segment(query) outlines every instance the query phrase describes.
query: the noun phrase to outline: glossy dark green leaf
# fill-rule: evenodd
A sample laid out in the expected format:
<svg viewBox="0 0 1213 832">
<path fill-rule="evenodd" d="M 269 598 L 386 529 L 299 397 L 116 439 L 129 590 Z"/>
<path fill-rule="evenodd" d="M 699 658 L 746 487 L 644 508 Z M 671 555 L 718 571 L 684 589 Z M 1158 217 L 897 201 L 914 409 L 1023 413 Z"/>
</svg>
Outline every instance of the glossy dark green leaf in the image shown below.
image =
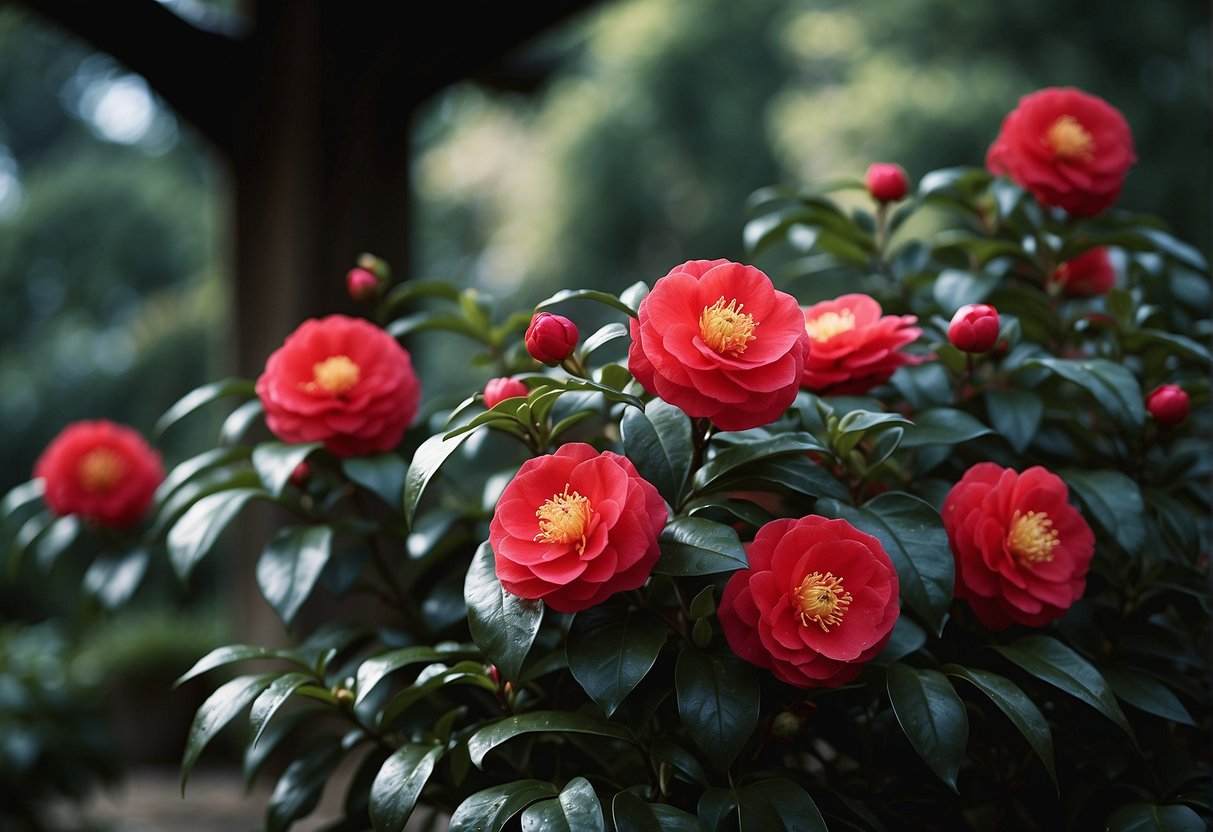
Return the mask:
<svg viewBox="0 0 1213 832">
<path fill-rule="evenodd" d="M 999 281 L 997 276 L 981 272 L 977 273 L 955 269 L 945 269 L 938 276 L 932 286 L 932 290 L 935 301 L 948 317 L 963 305 L 983 302 L 997 286 Z"/>
<path fill-rule="evenodd" d="M 50 571 L 60 556 L 71 547 L 78 537 L 81 530 L 81 523 L 77 515 L 65 515 L 57 518 L 44 528 L 34 542 L 34 553 L 37 563 L 43 570 Z"/>
<path fill-rule="evenodd" d="M 489 344 L 489 329 L 477 325 L 460 315 L 427 311 L 422 311 L 392 320 L 385 328 L 395 338 L 400 339 L 415 333 L 438 330 L 457 333 L 483 344 Z"/>
<path fill-rule="evenodd" d="M 523 662 L 537 634 L 543 616 L 544 604 L 540 601 L 522 598 L 505 591 L 496 575 L 494 554 L 487 540 L 478 548 L 468 569 L 464 587 L 464 598 L 468 608 L 468 620 L 472 638 L 481 649 L 486 660 L 498 667 L 505 679 L 515 681 L 519 679 Z"/>
<path fill-rule="evenodd" d="M 337 737 L 326 737 L 316 742 L 302 757 L 291 762 L 278 780 L 267 804 L 266 819 L 266 832 L 284 832 L 297 820 L 313 811 L 318 804 L 323 790 L 342 758 L 342 748 Z"/>
<path fill-rule="evenodd" d="M 1017 728 L 1041 760 L 1054 783 L 1055 787 L 1059 789 L 1054 760 L 1054 743 L 1048 723 L 1038 707 L 1013 681 L 992 672 L 948 663 L 941 669 L 948 675 L 966 679 L 981 691 L 998 707 Z"/>
<path fill-rule="evenodd" d="M 1018 453 L 1023 453 L 1031 443 L 1039 428 L 1044 410 L 1043 402 L 1037 394 L 1026 390 L 1008 389 L 987 390 L 985 397 L 987 414 L 993 427 L 1012 447 Z"/>
<path fill-rule="evenodd" d="M 420 280 L 410 279 L 393 287 L 388 293 L 385 299 L 386 306 L 393 310 L 413 300 L 423 297 L 436 297 L 453 302 L 457 302 L 459 298 L 459 288 L 449 282 L 438 280 Z"/>
<path fill-rule="evenodd" d="M 669 805 L 647 803 L 635 794 L 627 791 L 622 791 L 616 794 L 612 802 L 612 816 L 616 831 L 621 832 L 705 832 L 704 826 L 697 817 Z"/>
<path fill-rule="evenodd" d="M 294 692 L 304 685 L 315 684 L 317 680 L 312 674 L 294 671 L 279 676 L 263 691 L 255 699 L 251 708 L 249 719 L 252 738 L 249 745 L 256 746 L 263 735 L 271 719 Z"/>
<path fill-rule="evenodd" d="M 19 484 L 8 491 L 0 502 L 0 521 L 4 521 L 15 512 L 24 507 L 40 501 L 45 493 L 45 480 L 38 478 Z"/>
<path fill-rule="evenodd" d="M 233 462 L 251 457 L 251 450 L 246 447 L 231 447 L 229 448 L 213 448 L 188 459 L 174 467 L 156 490 L 153 502 L 156 507 L 164 505 L 167 499 L 189 480 L 201 473 Z"/>
<path fill-rule="evenodd" d="M 737 792 L 741 829 L 784 830 L 788 832 L 826 832 L 827 828 L 825 822 L 811 797 L 798 785 L 785 778 L 778 777 L 742 787 Z"/>
<path fill-rule="evenodd" d="M 212 669 L 236 662 L 254 659 L 286 659 L 299 662 L 291 658 L 289 653 L 279 649 L 257 646 L 239 644 L 218 647 L 208 653 L 200 659 L 187 671 L 175 680 L 173 684 L 174 688 Z"/>
<path fill-rule="evenodd" d="M 269 495 L 260 489 L 252 488 L 237 488 L 221 491 L 203 498 L 190 507 L 169 531 L 166 541 L 170 562 L 179 578 L 186 581 L 199 561 L 210 552 L 221 534 L 246 504 L 253 499 L 268 499 Z"/>
<path fill-rule="evenodd" d="M 733 789 L 717 788 L 711 788 L 702 793 L 697 805 L 697 813 L 699 818 L 709 830 L 715 830 L 723 828 L 727 818 L 734 813 L 737 807 L 737 795 Z"/>
<path fill-rule="evenodd" d="M 181 788 L 183 794 L 190 773 L 199 756 L 208 743 L 239 713 L 245 709 L 279 674 L 267 673 L 240 677 L 223 684 L 205 700 L 196 713 L 188 735 L 181 768 Z"/>
<path fill-rule="evenodd" d="M 896 426 L 910 428 L 913 424 L 910 420 L 898 413 L 891 413 L 863 410 L 852 410 L 840 419 L 831 436 L 831 444 L 835 453 L 844 455 L 854 448 L 869 434 L 877 434 Z"/>
<path fill-rule="evenodd" d="M 1105 829 L 1109 832 L 1206 832 L 1208 826 L 1192 808 L 1181 805 L 1154 805 L 1142 803 L 1136 803 L 1119 807 L 1108 817 Z"/>
<path fill-rule="evenodd" d="M 85 591 L 97 598 L 104 608 L 113 610 L 127 602 L 141 583 L 150 560 L 150 551 L 144 547 L 136 547 L 123 553 L 111 556 L 105 555 L 96 558 L 90 565 L 83 578 L 83 584 Z"/>
<path fill-rule="evenodd" d="M 547 782 L 532 779 L 517 781 L 485 789 L 470 796 L 457 807 L 451 818 L 448 832 L 500 832 L 515 815 L 533 802 L 558 795 L 558 788 Z"/>
<path fill-rule="evenodd" d="M 1160 681 L 1141 672 L 1119 667 L 1107 667 L 1102 669 L 1102 674 L 1116 695 L 1124 701 L 1143 711 L 1184 725 L 1195 726 L 1195 721 L 1179 699 L 1170 689 Z"/>
<path fill-rule="evenodd" d="M 752 490 L 771 491 L 773 486 L 811 497 L 832 497 L 838 499 L 846 499 L 848 495 L 847 487 L 836 477 L 806 455 L 770 459 L 744 467 L 715 482 L 710 495 L 723 492 Z"/>
<path fill-rule="evenodd" d="M 640 682 L 653 666 L 666 640 L 667 625 L 659 616 L 646 610 L 631 610 L 616 606 L 597 606 L 577 613 L 570 628 L 566 643 L 568 665 L 574 677 L 590 697 L 601 706 L 608 717 L 612 715 L 629 692 Z"/>
<path fill-rule="evenodd" d="M 613 295 L 600 291 L 588 289 L 564 289 L 537 304 L 535 308 L 536 312 L 544 311 L 549 307 L 571 300 L 583 299 L 592 300 L 622 312 L 632 317 L 636 317 L 636 311 Z"/>
<path fill-rule="evenodd" d="M 927 633 L 908 616 L 902 614 L 897 620 L 889 641 L 883 649 L 873 661 L 880 663 L 887 663 L 898 660 L 918 650 L 926 643 Z"/>
<path fill-rule="evenodd" d="M 225 446 L 234 445 L 242 441 L 245 435 L 255 422 L 264 415 L 264 407 L 258 398 L 243 403 L 234 410 L 222 423 L 219 433 L 219 444 Z"/>
<path fill-rule="evenodd" d="M 280 530 L 263 551 L 256 567 L 256 579 L 262 594 L 287 627 L 291 627 L 298 610 L 310 595 L 332 552 L 333 530 L 328 525 L 290 527 Z"/>
<path fill-rule="evenodd" d="M 301 463 L 313 452 L 324 445 L 318 442 L 297 445 L 278 442 L 263 442 L 254 447 L 252 454 L 252 463 L 267 492 L 276 497 L 281 495 L 296 467 Z"/>
<path fill-rule="evenodd" d="M 573 777 L 556 799 L 536 801 L 524 810 L 521 820 L 521 829 L 526 832 L 605 832 L 606 827 L 600 802 L 590 783 L 583 777 Z"/>
<path fill-rule="evenodd" d="M 975 438 L 993 433 L 992 429 L 973 416 L 963 411 L 951 408 L 937 407 L 914 413 L 914 426 L 905 430 L 905 435 L 901 443 L 902 448 L 911 448 L 931 444 L 955 445 Z"/>
<path fill-rule="evenodd" d="M 605 325 L 584 339 L 578 347 L 578 354 L 584 359 L 606 344 L 618 339 L 628 337 L 629 333 L 628 327 L 623 323 L 613 322 Z"/>
<path fill-rule="evenodd" d="M 658 737 L 650 743 L 649 752 L 654 760 L 665 763 L 673 769 L 685 776 L 689 781 L 704 787 L 708 787 L 709 779 L 698 758 L 689 750 L 676 743 L 667 737 Z"/>
<path fill-rule="evenodd" d="M 428 484 L 446 460 L 472 434 L 464 433 L 448 439 L 439 434 L 432 435 L 418 447 L 406 474 L 403 495 L 404 510 L 407 522 L 412 526 L 418 506 Z"/>
<path fill-rule="evenodd" d="M 885 492 L 858 508 L 836 500 L 818 500 L 817 511 L 827 516 L 846 519 L 858 528 L 878 538 L 891 559 L 898 573 L 902 599 L 937 633 L 941 633 L 951 601 L 954 582 L 954 563 L 946 533 L 938 512 L 923 500 L 903 492 Z"/>
<path fill-rule="evenodd" d="M 825 450 L 813 436 L 806 432 L 795 432 L 737 445 L 719 453 L 706 463 L 695 475 L 695 487 L 697 491 L 707 490 L 717 481 L 741 467 L 763 460 L 785 456 L 803 455 L 811 451 L 821 451 Z"/>
<path fill-rule="evenodd" d="M 443 746 L 408 743 L 397 750 L 384 762 L 371 787 L 369 812 L 374 832 L 402 832 L 435 765 L 445 751 Z"/>
<path fill-rule="evenodd" d="M 891 705 L 900 725 L 918 754 L 937 776 L 958 794 L 957 778 L 968 740 L 968 723 L 964 704 L 944 675 L 938 671 L 915 668 L 895 661 L 887 669 L 887 686 Z"/>
<path fill-rule="evenodd" d="M 157 439 L 171 426 L 194 411 L 214 401 L 229 396 L 251 397 L 256 395 L 254 382 L 245 379 L 229 378 L 204 385 L 188 393 L 168 409 L 155 424 L 152 431 L 152 438 Z"/>
<path fill-rule="evenodd" d="M 1071 649 L 1055 639 L 1045 635 L 1032 635 L 1021 639 L 1010 645 L 994 647 L 1004 656 L 1032 675 L 1093 707 L 1121 727 L 1136 744 L 1135 736 L 1109 685 L 1097 669 Z"/>
<path fill-rule="evenodd" d="M 376 495 L 388 505 L 394 508 L 401 506 L 408 465 L 397 453 L 384 453 L 370 456 L 347 457 L 341 461 L 341 469 L 351 481 Z"/>
<path fill-rule="evenodd" d="M 1104 359 L 1081 359 L 1037 358 L 1025 362 L 1024 367 L 1042 367 L 1086 390 L 1112 419 L 1125 429 L 1140 430 L 1145 423 L 1144 395 L 1136 378 L 1130 370 L 1123 365 Z"/>
<path fill-rule="evenodd" d="M 675 685 L 679 714 L 691 737 L 704 753 L 721 771 L 725 771 L 753 733 L 759 716 L 760 690 L 758 679 L 747 665 L 736 659 L 709 655 L 686 647 L 679 655 L 675 671 Z"/>
<path fill-rule="evenodd" d="M 749 566 L 745 552 L 735 529 L 722 523 L 696 517 L 681 517 L 669 522 L 659 536 L 661 555 L 653 571 L 657 573 L 680 576 L 694 576 L 733 571 Z"/>
<path fill-rule="evenodd" d="M 628 742 L 634 741 L 630 732 L 623 724 L 568 711 L 533 711 L 528 713 L 505 718 L 479 729 L 468 740 L 467 744 L 471 762 L 478 767 L 482 767 L 483 759 L 488 752 L 502 743 L 522 734 L 539 732 L 550 733 L 573 733 L 586 734 Z"/>
<path fill-rule="evenodd" d="M 423 645 L 415 645 L 391 650 L 365 660 L 359 667 L 356 673 L 356 695 L 355 704 L 360 704 L 382 679 L 392 672 L 413 664 L 443 662 L 475 657 L 473 651 L 454 646 L 449 649 L 432 647 Z"/>
<path fill-rule="evenodd" d="M 693 453 L 693 443 L 691 421 L 681 410 L 660 400 L 653 400 L 642 409 L 630 408 L 625 411 L 620 422 L 620 429 L 625 453 L 636 467 L 642 478 L 653 484 L 670 505 L 679 505 L 689 476 Z"/>
<path fill-rule="evenodd" d="M 1128 554 L 1138 554 L 1146 542 L 1147 535 L 1143 497 L 1137 482 L 1118 471 L 1108 470 L 1087 471 L 1069 469 L 1057 471 L 1087 509 L 1085 516 L 1092 519 L 1110 535 Z"/>
</svg>

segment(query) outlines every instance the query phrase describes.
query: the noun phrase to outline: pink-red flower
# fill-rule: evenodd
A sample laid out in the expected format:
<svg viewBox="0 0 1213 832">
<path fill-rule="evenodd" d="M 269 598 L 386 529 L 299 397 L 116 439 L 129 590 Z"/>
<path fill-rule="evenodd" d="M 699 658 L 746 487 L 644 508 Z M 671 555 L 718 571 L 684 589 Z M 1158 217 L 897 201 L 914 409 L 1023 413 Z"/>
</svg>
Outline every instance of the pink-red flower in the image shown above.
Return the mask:
<svg viewBox="0 0 1213 832">
<path fill-rule="evenodd" d="M 659 556 L 658 537 L 669 511 L 654 486 L 641 477 L 629 459 L 609 451 L 599 453 L 586 443 L 568 443 L 552 454 L 528 460 L 502 493 L 490 525 L 489 541 L 495 556 L 496 571 L 504 589 L 523 598 L 538 599 L 560 612 L 575 612 L 598 604 L 617 592 L 638 588 L 646 581 Z"/>
<path fill-rule="evenodd" d="M 483 394 L 485 408 L 490 409 L 506 399 L 518 397 L 527 397 L 529 390 L 526 385 L 520 380 L 510 377 L 502 377 L 492 379 L 486 383 Z"/>
<path fill-rule="evenodd" d="M 35 462 L 34 476 L 43 480 L 45 485 L 44 499 L 51 511 L 58 515 L 78 515 L 102 525 L 118 528 L 129 526 L 140 518 L 150 505 L 155 491 L 165 477 L 160 456 L 134 429 L 105 420 L 75 422 L 63 429 L 51 442 Z"/>
<path fill-rule="evenodd" d="M 1068 297 L 1093 297 L 1107 294 L 1114 285 L 1116 273 L 1106 248 L 1098 247 L 1089 250 L 1061 264 L 1054 273 L 1050 281 L 1060 286 L 1061 293 Z"/>
<path fill-rule="evenodd" d="M 638 309 L 638 318 L 631 320 L 630 370 L 646 390 L 694 417 L 707 417 L 722 430 L 742 430 L 773 423 L 793 402 L 810 344 L 794 297 L 775 289 L 769 278 L 756 268 L 724 260 L 698 261 L 681 264 L 657 281 Z"/>
<path fill-rule="evenodd" d="M 986 304 L 968 304 L 959 308 L 951 320 L 947 334 L 950 343 L 958 349 L 968 352 L 984 352 L 992 349 L 998 339 L 1000 319 L 996 308 Z"/>
<path fill-rule="evenodd" d="M 1147 396 L 1146 405 L 1148 411 L 1158 425 L 1165 427 L 1171 427 L 1182 423 L 1188 418 L 1190 405 L 1189 394 L 1180 386 L 1173 384 L 1163 384 L 1156 388 Z"/>
<path fill-rule="evenodd" d="M 346 285 L 349 296 L 354 300 L 360 302 L 367 302 L 375 299 L 381 291 L 382 287 L 379 278 L 373 273 L 367 269 L 359 267 L 355 267 L 346 274 Z"/>
<path fill-rule="evenodd" d="M 1074 88 L 1046 88 L 1023 97 L 1016 108 L 1004 119 L 999 135 L 987 152 L 987 168 L 996 175 L 1005 175 L 1034 194 L 1041 203 L 1062 208 L 1071 214 L 1083 216 L 1095 215 L 1110 207 L 1118 198 L 1128 170 L 1136 160 L 1131 131 L 1122 114 L 1103 99 Z"/>
<path fill-rule="evenodd" d="M 955 559 L 955 597 L 966 600 L 979 620 L 991 629 L 1001 629 L 1016 623 L 1039 627 L 1060 617 L 1083 593 L 1094 548 L 1094 535 L 1080 512 L 1068 503 L 1068 488 L 1059 477 L 1038 465 L 1020 473 L 986 461 L 970 468 L 948 494 L 941 513 Z"/>
<path fill-rule="evenodd" d="M 872 197 L 881 202 L 892 202 L 900 200 L 907 194 L 909 187 L 906 171 L 900 165 L 891 163 L 872 163 L 868 168 L 865 174 L 865 184 Z"/>
<path fill-rule="evenodd" d="M 541 312 L 534 315 L 524 337 L 524 341 L 529 354 L 538 361 L 550 366 L 556 366 L 566 359 L 573 353 L 579 338 L 578 327 L 568 318 L 546 312 Z"/>
<path fill-rule="evenodd" d="M 255 386 L 263 405 L 269 429 L 284 442 L 301 443 L 320 441 L 336 456 L 350 456 L 386 451 L 396 446 L 417 412 L 421 389 L 408 352 L 385 331 L 362 319 L 333 315 L 320 319 L 310 319 L 299 326 L 267 360 L 266 367 Z"/>
<path fill-rule="evenodd" d="M 899 578 L 879 539 L 860 531 L 844 520 L 811 515 L 797 519 L 777 519 L 761 527 L 747 550 L 749 567 L 731 575 L 719 604 L 719 621 L 732 650 L 743 659 L 771 671 L 784 682 L 803 687 L 834 687 L 850 681 L 887 643 L 899 614 Z"/>
<path fill-rule="evenodd" d="M 914 326 L 918 318 L 911 315 L 884 315 L 878 302 L 866 294 L 847 294 L 833 300 L 820 302 L 803 310 L 803 324 L 812 341 L 812 349 L 805 364 L 800 384 L 806 389 L 822 395 L 846 395 L 861 394 L 888 380 L 899 366 L 921 363 L 925 358 L 902 352 L 901 348 L 917 339 L 922 330 Z"/>
</svg>

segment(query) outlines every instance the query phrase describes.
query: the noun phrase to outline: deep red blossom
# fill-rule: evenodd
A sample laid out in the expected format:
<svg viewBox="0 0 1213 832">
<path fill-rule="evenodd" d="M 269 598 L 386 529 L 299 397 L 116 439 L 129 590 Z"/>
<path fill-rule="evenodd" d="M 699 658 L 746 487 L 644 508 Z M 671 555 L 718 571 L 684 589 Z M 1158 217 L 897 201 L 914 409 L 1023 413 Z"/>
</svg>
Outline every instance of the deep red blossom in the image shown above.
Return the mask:
<svg viewBox="0 0 1213 832">
<path fill-rule="evenodd" d="M 523 598 L 540 599 L 559 612 L 574 612 L 594 606 L 616 593 L 637 588 L 646 581 L 660 554 L 657 539 L 669 513 L 656 488 L 641 477 L 629 459 L 609 451 L 599 453 L 586 443 L 568 443 L 552 454 L 527 460 L 501 495 L 490 525 L 489 541 L 495 555 L 496 572 L 505 590 Z"/>
<path fill-rule="evenodd" d="M 1189 414 L 1190 404 L 1188 393 L 1180 386 L 1173 384 L 1163 384 L 1156 388 L 1147 396 L 1146 405 L 1148 411 L 1158 425 L 1165 427 L 1170 427 L 1180 424 L 1186 420 Z"/>
<path fill-rule="evenodd" d="M 1097 214 L 1114 204 L 1119 196 L 1127 172 L 1136 159 L 1131 131 L 1122 114 L 1103 99 L 1074 88 L 1046 88 L 1023 97 L 1016 108 L 1004 118 L 999 135 L 987 152 L 987 168 L 996 175 L 1005 175 L 1032 193 L 1044 205 L 1059 207 L 1074 215 L 1089 216 Z"/>
<path fill-rule="evenodd" d="M 1116 273 L 1106 248 L 1098 247 L 1089 250 L 1061 264 L 1052 275 L 1051 282 L 1060 286 L 1061 293 L 1068 297 L 1091 297 L 1105 295 L 1110 291 L 1115 282 Z"/>
<path fill-rule="evenodd" d="M 947 334 L 950 343 L 958 349 L 968 352 L 985 352 L 993 348 L 998 338 L 1000 320 L 996 308 L 986 304 L 968 304 L 959 308 L 951 320 Z"/>
<path fill-rule="evenodd" d="M 955 596 L 966 600 L 980 621 L 992 629 L 1003 629 L 1015 623 L 1038 627 L 1058 618 L 1083 594 L 1094 547 L 1094 535 L 1079 511 L 1068 503 L 1068 488 L 1058 476 L 1037 465 L 1021 473 L 985 461 L 970 468 L 948 494 L 941 513 L 955 559 Z"/>
<path fill-rule="evenodd" d="M 51 442 L 35 462 L 34 477 L 44 480 L 46 505 L 57 515 L 78 515 L 103 525 L 118 528 L 129 526 L 144 514 L 164 476 L 160 455 L 134 429 L 105 420 L 75 422 L 63 429 Z"/>
<path fill-rule="evenodd" d="M 719 607 L 719 621 L 732 650 L 743 659 L 772 671 L 781 681 L 804 687 L 834 687 L 850 681 L 887 643 L 899 614 L 899 580 L 893 564 L 878 539 L 861 531 L 844 520 L 811 515 L 797 519 L 779 519 L 762 526 L 746 551 L 750 567 L 732 574 L 724 590 Z"/>
<path fill-rule="evenodd" d="M 875 199 L 882 202 L 893 202 L 902 199 L 908 192 L 909 187 L 907 174 L 902 166 L 894 163 L 872 163 L 868 168 L 865 174 L 865 184 L 871 196 Z"/>
<path fill-rule="evenodd" d="M 645 389 L 694 417 L 706 417 L 722 430 L 742 430 L 773 423 L 793 403 L 810 344 L 794 297 L 775 289 L 769 278 L 757 268 L 724 260 L 702 260 L 683 263 L 658 280 L 638 308 L 638 318 L 631 320 L 630 370 Z"/>
<path fill-rule="evenodd" d="M 847 294 L 833 300 L 820 302 L 803 310 L 804 326 L 812 340 L 812 349 L 806 362 L 800 384 L 806 389 L 822 395 L 848 395 L 861 394 L 888 380 L 899 366 L 921 363 L 925 358 L 902 352 L 901 348 L 917 339 L 922 330 L 914 326 L 918 318 L 911 315 L 884 315 L 878 302 L 866 294 Z"/>
<path fill-rule="evenodd" d="M 300 325 L 268 359 L 265 370 L 256 382 L 256 391 L 263 404 L 269 429 L 284 442 L 301 443 L 320 441 L 336 456 L 350 456 L 379 452 L 395 448 L 417 412 L 421 389 L 408 352 L 389 333 L 365 320 L 341 315 L 333 315 L 320 319 L 311 319 Z"/>
<path fill-rule="evenodd" d="M 520 380 L 510 377 L 502 377 L 492 379 L 486 383 L 483 393 L 485 407 L 490 409 L 506 399 L 518 397 L 527 397 L 529 390 L 526 385 Z"/>
</svg>

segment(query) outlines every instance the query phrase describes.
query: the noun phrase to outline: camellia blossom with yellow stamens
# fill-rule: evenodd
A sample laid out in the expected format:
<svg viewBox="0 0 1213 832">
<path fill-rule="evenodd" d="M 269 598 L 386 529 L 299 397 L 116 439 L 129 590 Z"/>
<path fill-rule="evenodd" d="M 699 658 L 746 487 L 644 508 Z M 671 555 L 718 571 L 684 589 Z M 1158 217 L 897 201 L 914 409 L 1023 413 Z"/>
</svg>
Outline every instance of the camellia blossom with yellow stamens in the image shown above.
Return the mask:
<svg viewBox="0 0 1213 832">
<path fill-rule="evenodd" d="M 1132 135 L 1127 122 L 1120 112 L 1101 98 L 1074 88 L 1046 88 L 1023 97 L 1016 108 L 1004 118 L 998 137 L 988 150 L 986 164 L 991 174 L 1004 175 L 1031 192 L 1044 205 L 1059 207 L 1074 215 L 1091 216 L 1100 213 L 1115 203 L 1120 194 L 1126 174 L 1136 160 Z"/>
<path fill-rule="evenodd" d="M 559 612 L 576 612 L 596 605 L 617 593 L 643 586 L 659 556 L 658 535 L 666 523 L 669 510 L 654 486 L 641 477 L 629 458 L 607 451 L 599 453 L 586 443 L 568 443 L 552 454 L 527 460 L 501 494 L 490 527 L 489 541 L 495 556 L 496 573 L 505 590 L 523 598 L 540 599 Z"/>
<path fill-rule="evenodd" d="M 256 391 L 264 407 L 268 428 L 279 438 L 288 443 L 323 442 L 330 452 L 343 457 L 386 451 L 396 446 L 417 413 L 421 389 L 408 352 L 389 333 L 365 320 L 341 315 L 333 315 L 304 321 L 267 360 L 265 371 L 257 380 Z"/>
<path fill-rule="evenodd" d="M 134 429 L 105 420 L 75 422 L 63 429 L 44 450 L 35 464 L 34 476 L 44 481 L 44 500 L 56 515 L 77 515 L 105 526 L 120 528 L 129 526 L 140 519 L 151 503 L 156 489 L 165 478 L 160 456 Z"/>
<path fill-rule="evenodd" d="M 985 461 L 970 468 L 948 494 L 941 512 L 956 563 L 955 597 L 966 600 L 980 621 L 990 629 L 1002 629 L 1016 623 L 1039 627 L 1062 616 L 1083 593 L 1094 548 L 1094 534 L 1078 510 L 1068 503 L 1068 486 L 1056 475 L 1037 465 L 1021 473 Z"/>
<path fill-rule="evenodd" d="M 706 417 L 723 430 L 743 430 L 772 423 L 793 403 L 810 345 L 795 298 L 775 289 L 769 278 L 757 268 L 724 260 L 700 260 L 683 263 L 658 280 L 638 308 L 638 317 L 632 320 L 628 367 L 645 389 L 693 417 Z"/>
<path fill-rule="evenodd" d="M 812 515 L 796 519 L 779 519 L 763 525 L 746 549 L 750 568 L 733 573 L 726 586 L 719 606 L 719 620 L 732 651 L 748 662 L 767 669 L 784 682 L 803 687 L 834 687 L 850 681 L 887 643 L 899 614 L 897 572 L 879 540 L 855 528 L 848 521 Z"/>
<path fill-rule="evenodd" d="M 803 324 L 813 344 L 800 381 L 802 387 L 820 395 L 859 395 L 888 380 L 898 367 L 921 363 L 926 357 L 903 352 L 902 348 L 916 340 L 921 333 L 913 315 L 884 315 L 878 302 L 866 294 L 847 294 L 832 300 L 821 302 L 803 309 Z"/>
</svg>

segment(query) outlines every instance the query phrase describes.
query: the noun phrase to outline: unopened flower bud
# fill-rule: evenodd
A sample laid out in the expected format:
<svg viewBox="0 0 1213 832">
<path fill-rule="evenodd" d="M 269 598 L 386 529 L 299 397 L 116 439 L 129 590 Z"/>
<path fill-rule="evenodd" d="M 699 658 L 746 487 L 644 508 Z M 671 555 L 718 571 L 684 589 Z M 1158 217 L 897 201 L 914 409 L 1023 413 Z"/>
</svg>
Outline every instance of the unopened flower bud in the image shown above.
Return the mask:
<svg viewBox="0 0 1213 832">
<path fill-rule="evenodd" d="M 506 399 L 517 397 L 526 397 L 530 391 L 523 382 L 517 379 L 509 377 L 493 378 L 486 383 L 483 394 L 485 407 L 490 409 Z"/>
<path fill-rule="evenodd" d="M 302 461 L 293 470 L 289 478 L 289 483 L 298 488 L 302 488 L 306 486 L 311 477 L 312 472 L 311 467 L 306 461 Z"/>
<path fill-rule="evenodd" d="M 909 186 L 907 173 L 900 165 L 892 163 L 877 163 L 870 164 L 865 175 L 865 182 L 868 190 L 872 197 L 881 202 L 894 202 L 903 198 L 908 192 Z"/>
<path fill-rule="evenodd" d="M 340 706 L 348 708 L 354 704 L 355 698 L 353 691 L 346 687 L 339 686 L 335 686 L 331 692 Z"/>
<path fill-rule="evenodd" d="M 533 317 L 525 336 L 525 344 L 530 355 L 537 360 L 549 366 L 556 366 L 571 355 L 578 341 L 579 335 L 577 326 L 570 320 L 565 317 L 541 311 Z"/>
<path fill-rule="evenodd" d="M 1185 421 L 1188 416 L 1190 407 L 1188 393 L 1179 386 L 1174 384 L 1163 384 L 1155 389 L 1147 396 L 1146 406 L 1150 414 L 1159 425 L 1163 427 L 1175 426 Z"/>
<path fill-rule="evenodd" d="M 771 735 L 777 739 L 785 741 L 795 739 L 801 732 L 803 725 L 803 721 L 801 717 L 789 711 L 782 711 L 774 717 L 771 728 Z"/>
<path fill-rule="evenodd" d="M 391 276 L 391 269 L 387 262 L 380 258 L 370 253 L 364 253 L 359 256 L 356 264 L 358 267 L 370 272 L 383 284 L 389 283 Z"/>
<path fill-rule="evenodd" d="M 948 331 L 948 338 L 952 345 L 961 350 L 968 352 L 984 352 L 992 349 L 997 341 L 1000 326 L 998 311 L 988 304 L 968 304 L 959 308 L 951 320 Z"/>
<path fill-rule="evenodd" d="M 379 278 L 371 272 L 365 269 L 357 267 L 350 270 L 346 276 L 346 283 L 348 292 L 351 298 L 358 302 L 369 302 L 377 298 L 381 289 L 381 284 Z"/>
</svg>

